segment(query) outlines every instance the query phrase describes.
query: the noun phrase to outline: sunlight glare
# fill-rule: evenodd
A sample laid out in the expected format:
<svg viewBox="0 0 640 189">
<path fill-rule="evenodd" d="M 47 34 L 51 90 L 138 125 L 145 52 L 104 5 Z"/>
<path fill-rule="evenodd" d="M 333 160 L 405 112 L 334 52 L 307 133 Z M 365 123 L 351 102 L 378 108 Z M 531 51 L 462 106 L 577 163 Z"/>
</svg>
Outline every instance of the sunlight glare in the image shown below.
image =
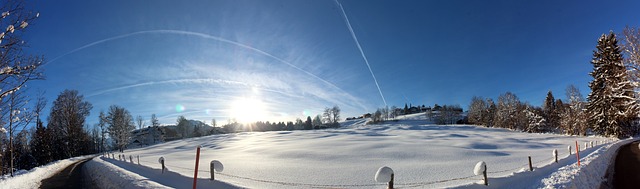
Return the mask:
<svg viewBox="0 0 640 189">
<path fill-rule="evenodd" d="M 261 100 L 254 98 L 248 98 L 244 97 L 236 100 L 231 103 L 230 112 L 230 117 L 235 118 L 238 122 L 243 123 L 250 123 L 258 121 L 267 121 L 268 119 L 266 109 L 264 104 Z"/>
</svg>

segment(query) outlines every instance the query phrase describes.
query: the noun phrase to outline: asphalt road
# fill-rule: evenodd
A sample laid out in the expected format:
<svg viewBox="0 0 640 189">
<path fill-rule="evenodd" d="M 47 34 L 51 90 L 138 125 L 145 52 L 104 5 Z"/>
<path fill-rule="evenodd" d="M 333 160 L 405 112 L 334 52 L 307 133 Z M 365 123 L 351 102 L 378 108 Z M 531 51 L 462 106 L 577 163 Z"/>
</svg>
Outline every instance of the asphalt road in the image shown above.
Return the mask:
<svg viewBox="0 0 640 189">
<path fill-rule="evenodd" d="M 637 141 L 629 144 L 625 145 L 620 148 L 616 157 L 615 164 L 615 169 L 613 177 L 613 188 L 620 189 L 635 189 L 640 188 L 640 151 L 639 142 Z"/>
<path fill-rule="evenodd" d="M 93 157 L 82 160 L 70 165 L 64 169 L 49 178 L 42 180 L 40 188 L 43 189 L 56 189 L 60 188 L 71 189 L 96 188 L 98 188 L 94 184 L 90 182 L 90 180 L 85 177 L 83 173 L 86 171 L 83 168 L 84 163 L 92 159 Z"/>
</svg>

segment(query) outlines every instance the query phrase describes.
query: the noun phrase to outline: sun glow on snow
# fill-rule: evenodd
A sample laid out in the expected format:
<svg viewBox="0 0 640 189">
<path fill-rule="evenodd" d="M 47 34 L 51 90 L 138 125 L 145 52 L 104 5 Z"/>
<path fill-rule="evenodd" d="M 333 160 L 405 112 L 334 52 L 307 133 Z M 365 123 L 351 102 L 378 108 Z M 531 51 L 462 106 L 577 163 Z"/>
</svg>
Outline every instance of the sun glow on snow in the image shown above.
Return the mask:
<svg viewBox="0 0 640 189">
<path fill-rule="evenodd" d="M 241 123 L 249 123 L 259 121 L 267 121 L 268 119 L 265 104 L 260 100 L 254 97 L 250 98 L 244 97 L 234 100 L 230 105 L 230 117 L 235 119 Z"/>
</svg>

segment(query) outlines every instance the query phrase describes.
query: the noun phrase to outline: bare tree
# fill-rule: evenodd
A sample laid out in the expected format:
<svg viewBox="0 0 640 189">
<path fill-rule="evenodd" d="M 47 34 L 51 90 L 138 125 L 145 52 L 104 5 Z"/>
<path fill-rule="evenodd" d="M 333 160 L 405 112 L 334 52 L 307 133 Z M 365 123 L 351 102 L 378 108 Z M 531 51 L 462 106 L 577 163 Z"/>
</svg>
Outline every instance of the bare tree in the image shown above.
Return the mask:
<svg viewBox="0 0 640 189">
<path fill-rule="evenodd" d="M 518 111 L 521 105 L 520 101 L 516 95 L 510 92 L 507 92 L 499 96 L 498 101 L 497 107 L 495 115 L 495 126 L 504 128 L 515 129 L 517 128 L 518 120 Z"/>
<path fill-rule="evenodd" d="M 84 97 L 75 90 L 66 90 L 61 92 L 52 105 L 48 119 L 48 128 L 51 129 L 53 141 L 56 145 L 53 146 L 53 151 L 54 159 L 64 159 L 84 154 L 82 146 L 86 145 L 85 137 L 86 133 L 84 132 L 83 127 L 85 124 L 86 117 L 88 117 L 93 106 L 88 102 L 84 101 Z"/>
<path fill-rule="evenodd" d="M 183 116 L 179 116 L 176 121 L 176 129 L 183 139 L 188 137 L 188 129 L 189 123 L 187 119 Z"/>
<path fill-rule="evenodd" d="M 155 114 L 152 114 L 151 118 L 150 122 L 151 120 L 151 126 L 155 127 L 160 126 L 159 120 L 157 118 Z"/>
<path fill-rule="evenodd" d="M 340 114 L 341 110 L 337 105 L 332 108 L 331 109 L 332 123 L 334 124 L 338 123 L 338 122 L 340 119 Z"/>
<path fill-rule="evenodd" d="M 486 114 L 488 108 L 488 105 L 485 100 L 481 97 L 474 96 L 471 100 L 468 111 L 468 118 L 470 123 L 473 124 L 489 126 L 483 122 L 483 118 L 487 115 Z"/>
<path fill-rule="evenodd" d="M 14 92 L 20 90 L 29 80 L 35 80 L 44 79 L 40 68 L 44 58 L 23 54 L 23 49 L 27 45 L 22 38 L 21 34 L 25 32 L 30 23 L 40 15 L 25 9 L 23 1 L 14 1 L 10 0 L 2 4 L 0 16 L 0 28 L 7 28 L 3 31 L 0 31 L 0 99 L 5 97 Z"/>
<path fill-rule="evenodd" d="M 108 129 L 111 137 L 115 142 L 120 152 L 123 152 L 124 149 L 128 144 L 131 137 L 131 131 L 135 129 L 133 118 L 129 112 L 129 111 L 122 107 L 116 105 L 112 105 L 109 109 L 108 115 L 106 117 L 107 122 L 109 125 Z"/>
<path fill-rule="evenodd" d="M 0 8 L 0 101 L 0 108 L 3 112 L 2 114 L 8 113 L 14 115 L 9 117 L 17 118 L 15 112 L 11 111 L 5 111 L 9 109 L 8 104 L 4 98 L 21 89 L 28 81 L 45 79 L 40 68 L 44 58 L 25 54 L 23 50 L 27 44 L 21 36 L 26 30 L 30 23 L 37 18 L 39 14 L 25 9 L 23 1 L 17 1 L 9 0 L 3 2 Z M 13 146 L 13 130 L 13 119 L 9 119 L 9 122 L 5 121 L 0 125 L 0 133 L 6 129 L 1 125 L 10 124 L 9 135 L 10 142 L 9 146 Z M 13 161 L 13 147 L 10 147 L 11 161 Z M 11 173 L 13 176 L 13 166 L 11 166 Z M 1 152 L 5 149 L 0 149 Z"/>
<path fill-rule="evenodd" d="M 622 51 L 625 56 L 624 61 L 625 65 L 629 71 L 629 76 L 632 80 L 636 89 L 640 86 L 640 28 L 635 28 L 627 26 L 623 30 L 622 35 L 619 35 L 619 39 L 622 43 L 621 42 Z"/>
<path fill-rule="evenodd" d="M 26 106 L 28 101 L 24 94 L 24 90 L 20 90 L 9 94 L 6 103 L 8 112 L 7 119 L 2 122 L 6 122 L 8 127 L 9 141 L 9 146 L 10 170 L 11 176 L 13 176 L 14 170 L 15 155 L 14 134 L 25 129 L 25 128 L 30 122 L 33 118 L 35 114 L 27 111 Z"/>
<path fill-rule="evenodd" d="M 587 119 L 586 114 L 584 110 L 586 107 L 586 103 L 584 98 L 580 92 L 578 88 L 573 85 L 569 85 L 566 89 L 566 97 L 569 101 L 569 107 L 564 110 L 561 115 L 561 122 L 563 126 L 565 134 L 578 135 L 586 135 L 587 129 Z"/>
<path fill-rule="evenodd" d="M 141 117 L 143 116 L 137 116 L 136 120 L 137 126 L 138 124 L 138 129 L 141 130 L 142 130 L 142 128 L 145 124 L 145 122 L 143 118 Z"/>
<path fill-rule="evenodd" d="M 107 129 L 107 121 L 108 121 L 104 111 L 100 111 L 99 117 L 99 121 L 98 125 L 100 128 L 100 146 L 99 150 L 100 152 L 104 152 L 106 147 L 105 142 L 105 135 L 109 132 L 105 129 Z"/>
</svg>

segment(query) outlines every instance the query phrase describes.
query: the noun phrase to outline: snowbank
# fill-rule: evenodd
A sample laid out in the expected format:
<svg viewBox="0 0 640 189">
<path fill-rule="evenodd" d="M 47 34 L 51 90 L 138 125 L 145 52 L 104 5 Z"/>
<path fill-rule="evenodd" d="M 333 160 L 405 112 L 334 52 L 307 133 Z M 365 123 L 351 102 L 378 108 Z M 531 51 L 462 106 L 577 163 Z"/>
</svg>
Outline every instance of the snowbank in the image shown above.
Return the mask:
<svg viewBox="0 0 640 189">
<path fill-rule="evenodd" d="M 193 178 L 181 175 L 170 170 L 165 170 L 163 174 L 162 169 L 155 169 L 132 163 L 103 157 L 99 157 L 85 163 L 85 167 L 88 171 L 92 181 L 103 188 L 125 189 L 144 188 L 192 188 Z M 198 179 L 197 188 L 206 188 L 227 189 L 240 188 L 220 181 L 212 181 L 208 179 Z"/>
<path fill-rule="evenodd" d="M 548 177 L 543 179 L 541 182 L 540 188 L 600 188 L 601 183 L 606 180 L 605 174 L 611 163 L 615 161 L 615 158 L 620 147 L 635 140 L 632 138 L 615 142 L 617 143 L 608 144 L 585 157 L 581 159 L 581 165 L 579 168 L 576 163 L 562 167 Z"/>
<path fill-rule="evenodd" d="M 0 188 L 12 189 L 35 188 L 39 188 L 42 180 L 50 177 L 61 170 L 72 164 L 81 160 L 90 157 L 88 156 L 81 156 L 68 159 L 55 161 L 46 165 L 34 168 L 28 171 L 22 170 L 14 172 L 14 178 L 7 175 L 0 177 Z"/>
</svg>

